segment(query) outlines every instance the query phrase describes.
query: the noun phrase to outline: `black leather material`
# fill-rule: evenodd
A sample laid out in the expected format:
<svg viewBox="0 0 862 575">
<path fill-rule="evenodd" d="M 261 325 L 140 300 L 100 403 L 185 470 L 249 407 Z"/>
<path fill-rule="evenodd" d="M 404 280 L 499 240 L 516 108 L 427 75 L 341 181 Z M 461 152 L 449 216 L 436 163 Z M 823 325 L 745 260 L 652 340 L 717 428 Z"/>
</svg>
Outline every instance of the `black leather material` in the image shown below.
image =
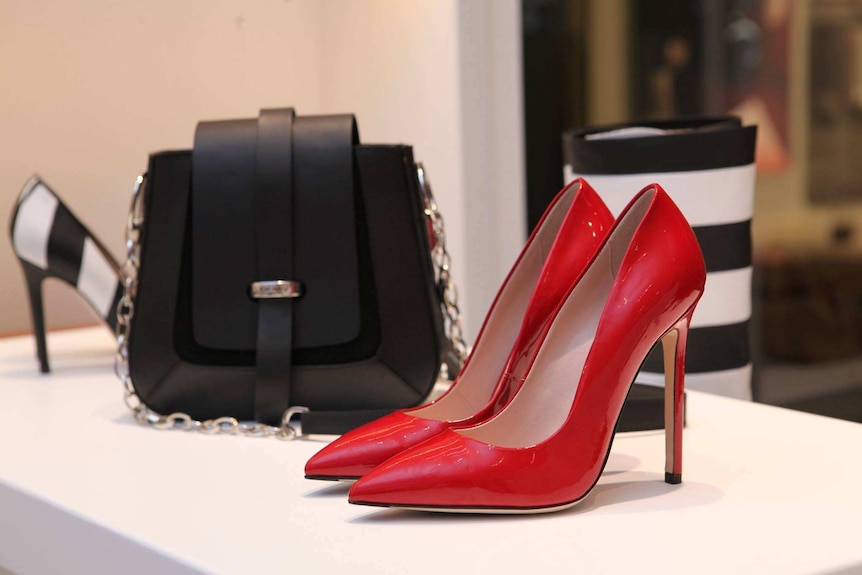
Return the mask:
<svg viewBox="0 0 862 575">
<path fill-rule="evenodd" d="M 353 149 L 359 143 L 356 123 L 353 115 L 332 115 L 328 116 L 298 116 L 294 125 L 294 188 L 295 215 L 293 223 L 296 245 L 310 248 L 296 250 L 297 278 L 303 282 L 305 293 L 296 305 L 297 345 L 303 349 L 352 342 L 360 332 L 359 269 L 357 264 L 355 171 Z"/>
<path fill-rule="evenodd" d="M 256 244 L 256 253 L 258 282 L 279 280 L 296 281 L 294 267 L 294 194 L 293 137 L 295 114 L 293 109 L 261 110 L 257 128 L 256 180 L 254 197 Z M 256 360 L 257 374 L 255 390 L 255 420 L 276 425 L 290 404 L 290 394 L 293 346 L 293 298 L 258 299 L 258 315 Z M 352 151 L 349 140 L 347 146 Z"/>
<path fill-rule="evenodd" d="M 291 234 L 295 245 L 305 248 L 294 250 L 294 273 L 306 288 L 304 297 L 294 305 L 294 349 L 344 346 L 368 336 L 368 320 L 361 315 L 368 307 L 361 293 L 357 217 L 352 146 L 358 144 L 357 126 L 352 115 L 296 117 L 293 129 L 293 218 L 290 223 L 280 222 L 273 233 Z M 191 243 L 192 321 L 194 339 L 202 348 L 254 353 L 258 338 L 258 305 L 247 296 L 248 284 L 260 279 L 257 264 L 255 198 L 258 132 L 256 120 L 201 122 L 197 128 L 193 158 Z"/>
<path fill-rule="evenodd" d="M 297 117 L 292 109 L 262 110 L 258 120 L 203 122 L 197 128 L 193 158 L 192 208 L 192 322 L 194 338 L 202 346 L 214 349 L 254 351 L 257 369 L 255 420 L 276 424 L 290 403 L 290 383 L 293 349 L 337 345 L 354 341 L 360 336 L 360 304 L 354 181 L 353 147 L 359 140 L 353 115 Z M 298 280 L 303 287 L 303 299 L 263 299 L 252 302 L 247 293 L 252 281 Z"/>
<path fill-rule="evenodd" d="M 411 149 L 404 146 L 360 146 L 353 148 L 359 279 L 360 336 L 353 342 L 339 346 L 321 346 L 293 351 L 291 403 L 322 411 L 389 410 L 417 405 L 427 396 L 435 380 L 439 364 L 443 324 L 433 280 L 427 233 Z M 246 420 L 253 419 L 256 375 L 253 350 L 222 350 L 207 348 L 196 341 L 193 324 L 193 270 L 192 160 L 190 152 L 165 152 L 150 156 L 149 180 L 145 195 L 146 218 L 142 232 L 142 249 L 135 317 L 129 351 L 131 372 L 137 393 L 147 405 L 159 412 L 183 411 L 199 419 L 229 415 Z M 316 249 L 296 241 L 297 267 L 303 249 Z"/>
<path fill-rule="evenodd" d="M 342 434 L 350 430 L 389 414 L 393 410 L 356 410 L 354 411 L 321 411 L 304 413 L 299 416 L 302 433 L 306 435 L 313 434 Z"/>
<path fill-rule="evenodd" d="M 191 203 L 191 288 L 193 295 L 192 322 L 194 338 L 202 347 L 225 350 L 253 350 L 257 339 L 257 304 L 248 297 L 248 283 L 257 279 L 254 190 L 255 186 L 257 120 L 200 122 L 195 133 Z"/>
</svg>

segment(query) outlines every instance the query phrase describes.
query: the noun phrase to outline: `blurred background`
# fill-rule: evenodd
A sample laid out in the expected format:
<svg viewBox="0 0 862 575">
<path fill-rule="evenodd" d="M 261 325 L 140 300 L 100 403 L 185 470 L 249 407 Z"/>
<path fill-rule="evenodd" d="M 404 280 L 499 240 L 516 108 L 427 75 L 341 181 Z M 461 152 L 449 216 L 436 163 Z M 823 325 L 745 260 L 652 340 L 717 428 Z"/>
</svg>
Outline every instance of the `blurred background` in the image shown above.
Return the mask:
<svg viewBox="0 0 862 575">
<path fill-rule="evenodd" d="M 40 172 L 116 255 L 121 254 L 123 225 L 132 181 L 152 151 L 191 147 L 195 124 L 201 119 L 253 117 L 261 107 L 294 105 L 300 114 L 356 112 L 363 142 L 410 142 L 426 166 L 446 219 L 449 245 L 471 338 L 528 231 L 563 182 L 561 131 L 578 126 L 685 115 L 734 113 L 759 126 L 758 171 L 753 232 L 755 272 L 753 338 L 754 400 L 862 422 L 862 236 L 862 164 L 855 156 L 862 140 L 862 0 L 351 0 L 195 0 L 131 3 L 85 0 L 73 3 L 0 0 L 0 218 L 7 218 L 17 192 L 32 172 Z M 0 252 L 0 333 L 7 335 L 30 330 L 23 280 L 7 240 Z M 51 285 L 47 294 L 49 324 L 56 328 L 96 322 L 87 308 L 67 286 Z"/>
<path fill-rule="evenodd" d="M 862 422 L 862 258 L 862 201 L 862 164 L 858 157 L 858 139 L 862 134 L 862 1 L 850 0 L 525 0 L 523 13 L 527 167 L 530 222 L 534 222 L 560 178 L 561 153 L 558 141 L 559 128 L 696 114 L 735 114 L 758 126 L 757 179 L 753 224 L 754 280 L 752 328 L 755 400 Z"/>
</svg>

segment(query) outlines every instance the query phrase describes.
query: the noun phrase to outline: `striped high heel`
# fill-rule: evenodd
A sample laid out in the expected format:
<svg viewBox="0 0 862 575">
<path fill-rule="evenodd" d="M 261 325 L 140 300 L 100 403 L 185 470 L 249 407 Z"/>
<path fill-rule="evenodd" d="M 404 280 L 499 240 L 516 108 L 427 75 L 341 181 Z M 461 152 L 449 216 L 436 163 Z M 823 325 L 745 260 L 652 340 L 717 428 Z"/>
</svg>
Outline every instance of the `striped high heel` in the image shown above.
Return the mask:
<svg viewBox="0 0 862 575">
<path fill-rule="evenodd" d="M 117 320 L 116 308 L 122 294 L 119 266 L 110 253 L 75 216 L 52 189 L 37 176 L 33 176 L 28 181 L 20 194 L 11 218 L 10 231 L 13 248 L 23 268 L 30 300 L 33 326 L 41 371 L 47 374 L 50 370 L 47 352 L 42 283 L 47 278 L 59 278 L 74 287 L 111 329 L 115 329 Z"/>
</svg>

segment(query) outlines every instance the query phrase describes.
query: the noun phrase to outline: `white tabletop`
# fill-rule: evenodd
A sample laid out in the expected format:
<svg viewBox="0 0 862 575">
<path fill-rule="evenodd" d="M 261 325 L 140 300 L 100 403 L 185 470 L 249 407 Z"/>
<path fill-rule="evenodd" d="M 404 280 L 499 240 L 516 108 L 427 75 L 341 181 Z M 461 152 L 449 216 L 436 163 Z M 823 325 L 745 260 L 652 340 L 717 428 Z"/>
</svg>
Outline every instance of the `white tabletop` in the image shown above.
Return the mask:
<svg viewBox="0 0 862 575">
<path fill-rule="evenodd" d="M 54 375 L 38 375 L 30 337 L 0 341 L 0 565 L 21 575 L 32 573 L 210 573 L 233 574 L 270 573 L 498 573 L 846 573 L 862 569 L 862 425 L 692 392 L 685 435 L 684 482 L 676 487 L 663 483 L 663 437 L 658 433 L 623 434 L 616 439 L 605 473 L 587 501 L 567 512 L 533 516 L 452 516 L 347 505 L 345 485 L 304 480 L 304 461 L 324 444 L 326 437 L 291 442 L 158 431 L 135 425 L 121 400 L 120 385 L 111 372 L 112 340 L 106 329 L 95 328 L 54 333 L 48 336 Z"/>
</svg>

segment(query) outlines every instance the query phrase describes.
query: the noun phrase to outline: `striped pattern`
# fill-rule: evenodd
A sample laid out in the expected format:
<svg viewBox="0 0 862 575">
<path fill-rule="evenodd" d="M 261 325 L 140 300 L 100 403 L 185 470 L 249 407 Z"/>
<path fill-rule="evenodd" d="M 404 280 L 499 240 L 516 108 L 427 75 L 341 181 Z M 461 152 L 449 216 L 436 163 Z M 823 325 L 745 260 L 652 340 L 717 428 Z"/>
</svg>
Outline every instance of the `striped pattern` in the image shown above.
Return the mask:
<svg viewBox="0 0 862 575">
<path fill-rule="evenodd" d="M 116 272 L 104 255 L 99 249 L 91 238 L 85 237 L 80 270 L 77 282 L 77 288 L 103 318 L 107 318 L 118 295 L 118 280 Z"/>
<path fill-rule="evenodd" d="M 568 166 L 564 167 L 567 182 L 581 175 L 602 195 L 612 213 L 619 214 L 636 192 L 651 183 L 658 183 L 670 194 L 693 228 L 709 227 L 744 222 L 751 219 L 753 211 L 753 187 L 756 173 L 753 163 L 745 166 L 671 173 L 652 172 L 641 174 L 612 175 L 576 173 Z"/>
<path fill-rule="evenodd" d="M 45 271 L 46 275 L 59 278 L 73 285 L 111 327 L 116 327 L 116 307 L 122 295 L 122 289 L 116 265 L 89 232 L 68 209 L 54 192 L 36 176 L 27 182 L 19 198 L 13 223 L 12 236 L 13 247 L 19 258 Z"/>
<path fill-rule="evenodd" d="M 751 398 L 751 370 L 748 332 L 751 314 L 751 223 L 755 174 L 753 129 L 733 123 L 723 129 L 699 129 L 667 131 L 663 136 L 657 123 L 643 133 L 627 127 L 616 128 L 614 137 L 600 137 L 601 131 L 568 135 L 565 181 L 583 176 L 604 199 L 613 213 L 618 214 L 637 191 L 652 183 L 659 183 L 675 201 L 692 225 L 702 249 L 708 273 L 705 292 L 693 316 L 686 361 L 686 387 L 739 398 Z M 672 142 L 676 156 L 668 162 L 668 171 L 649 170 L 644 173 L 631 173 L 631 164 L 626 163 L 626 153 L 636 154 L 635 167 L 642 168 L 645 154 L 658 158 L 666 140 Z M 664 385 L 662 350 L 657 346 L 648 357 L 637 379 L 639 383 Z M 712 155 L 711 138 L 726 143 L 735 137 L 740 148 Z M 604 162 L 602 154 L 615 153 L 613 161 Z M 603 147 L 599 150 L 592 146 L 600 143 Z"/>
<path fill-rule="evenodd" d="M 13 247 L 20 258 L 42 269 L 48 269 L 48 241 L 59 202 L 51 192 L 35 178 L 31 178 L 25 187 L 20 198 L 13 233 Z"/>
</svg>

